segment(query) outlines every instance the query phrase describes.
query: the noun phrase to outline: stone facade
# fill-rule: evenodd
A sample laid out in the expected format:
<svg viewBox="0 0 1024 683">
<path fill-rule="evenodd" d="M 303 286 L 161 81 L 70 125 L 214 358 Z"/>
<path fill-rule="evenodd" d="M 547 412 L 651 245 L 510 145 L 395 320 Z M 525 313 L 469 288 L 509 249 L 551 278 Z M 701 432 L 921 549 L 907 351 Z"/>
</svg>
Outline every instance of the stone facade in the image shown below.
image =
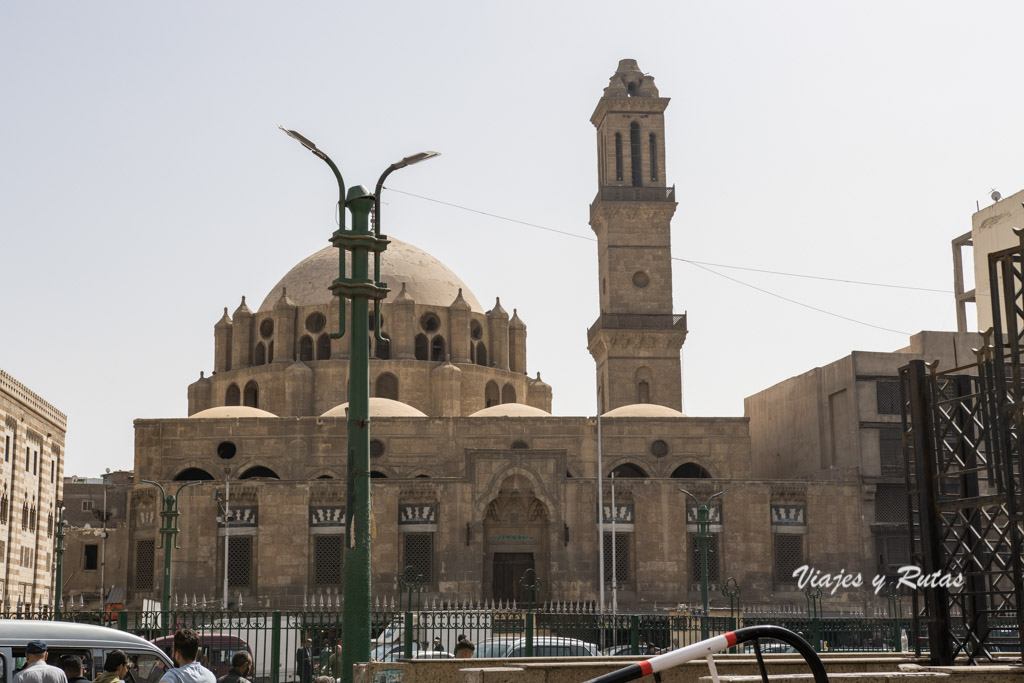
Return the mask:
<svg viewBox="0 0 1024 683">
<path fill-rule="evenodd" d="M 109 594 L 112 588 L 117 589 L 107 602 L 123 602 L 124 577 L 128 564 L 128 541 L 127 524 L 128 496 L 135 479 L 131 472 L 119 471 L 108 473 L 99 478 L 66 477 L 64 481 L 64 498 L 66 530 L 63 572 L 64 593 L 71 604 L 100 609 L 104 604 L 103 597 Z"/>
<path fill-rule="evenodd" d="M 53 592 L 54 532 L 61 493 L 64 447 L 67 423 L 66 416 L 49 403 L 5 372 L 0 370 L 0 496 L 0 569 L 3 578 L 0 587 L 0 603 L 13 606 L 22 605 L 38 608 L 50 606 Z"/>
<path fill-rule="evenodd" d="M 789 379 L 744 399 L 745 415 L 749 418 L 754 477 L 776 478 L 788 474 L 814 480 L 853 478 L 860 482 L 862 495 L 846 513 L 864 518 L 870 533 L 862 534 L 863 547 L 858 554 L 866 559 L 864 573 L 877 571 L 892 576 L 901 565 L 909 564 L 905 476 L 903 467 L 902 414 L 898 371 L 912 360 L 937 361 L 940 369 L 956 368 L 974 362 L 973 348 L 981 348 L 982 338 L 975 333 L 921 332 L 911 337 L 909 346 L 890 353 L 854 351 L 851 355 Z"/>
<path fill-rule="evenodd" d="M 674 189 L 666 184 L 663 112 L 668 103 L 633 61 L 623 59 L 591 118 L 598 132 L 598 194 L 591 206 L 591 224 L 598 238 L 600 312 L 587 338 L 602 406 L 601 418 L 550 416 L 551 387 L 526 374 L 526 325 L 498 302 L 485 312 L 467 286 L 431 255 L 394 239 L 382 259 L 382 275 L 394 287 L 381 309 L 387 343 L 374 343 L 371 362 L 373 595 L 383 601 L 398 594 L 398 578 L 409 565 L 424 576 L 424 599 L 511 600 L 519 597 L 518 579 L 528 567 L 537 571 L 543 600 L 594 601 L 616 578 L 619 607 L 643 609 L 698 601 L 696 509 L 681 487 L 702 501 L 721 491 L 712 508 L 711 586 L 736 578 L 746 602 L 805 603 L 791 572 L 800 563 L 854 570 L 872 562 L 862 554 L 871 534 L 861 517 L 864 494 L 856 468 L 823 471 L 817 451 L 797 468 L 770 467 L 752 453 L 748 418 L 694 418 L 681 414 L 680 349 L 686 334 L 686 318 L 673 313 L 670 247 Z M 189 418 L 135 421 L 135 478 L 159 481 L 172 492 L 186 480 L 204 483 L 181 490 L 180 544 L 173 561 L 174 593 L 221 601 L 226 572 L 230 605 L 285 607 L 340 590 L 345 529 L 347 339 L 331 340 L 342 319 L 328 289 L 337 272 L 336 253 L 329 247 L 299 263 L 273 288 L 255 313 L 244 302 L 214 325 L 214 372 L 188 387 Z M 160 596 L 158 498 L 156 488 L 136 482 L 128 496 L 126 567 L 118 578 L 132 607 Z M 845 592 L 831 600 L 832 608 L 866 604 L 868 592 Z"/>
</svg>

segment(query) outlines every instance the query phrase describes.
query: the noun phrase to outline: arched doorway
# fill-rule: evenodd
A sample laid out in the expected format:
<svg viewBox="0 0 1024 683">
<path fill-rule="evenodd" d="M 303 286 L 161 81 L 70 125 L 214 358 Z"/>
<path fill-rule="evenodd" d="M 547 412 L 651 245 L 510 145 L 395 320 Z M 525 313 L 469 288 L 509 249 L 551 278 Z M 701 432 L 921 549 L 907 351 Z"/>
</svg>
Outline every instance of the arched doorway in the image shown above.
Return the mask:
<svg viewBox="0 0 1024 683">
<path fill-rule="evenodd" d="M 520 580 L 528 569 L 532 569 L 540 576 L 546 575 L 549 562 L 548 542 L 550 515 L 546 505 L 536 497 L 531 481 L 520 475 L 512 475 L 503 481 L 498 494 L 487 506 L 484 519 L 485 567 L 483 593 L 495 600 L 523 602 L 528 599 L 520 585 Z M 543 600 L 546 592 L 542 582 L 540 593 L 534 597 L 535 601 Z"/>
</svg>

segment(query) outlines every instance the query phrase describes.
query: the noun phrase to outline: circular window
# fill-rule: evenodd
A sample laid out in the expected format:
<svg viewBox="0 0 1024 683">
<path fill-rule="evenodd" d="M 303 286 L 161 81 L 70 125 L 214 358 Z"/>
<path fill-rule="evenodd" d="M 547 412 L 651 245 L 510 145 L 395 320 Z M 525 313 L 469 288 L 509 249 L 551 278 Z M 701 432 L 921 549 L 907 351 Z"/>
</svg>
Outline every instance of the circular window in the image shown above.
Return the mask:
<svg viewBox="0 0 1024 683">
<path fill-rule="evenodd" d="M 233 442 L 225 441 L 218 444 L 216 451 L 219 458 L 226 460 L 232 459 L 236 455 L 237 451 L 236 445 Z"/>
<path fill-rule="evenodd" d="M 642 271 L 639 271 L 633 274 L 632 281 L 636 287 L 641 288 L 648 286 L 650 279 L 646 273 Z"/>
<path fill-rule="evenodd" d="M 385 447 L 383 442 L 377 439 L 372 439 L 370 442 L 370 457 L 378 457 L 384 454 L 385 450 Z"/>
<path fill-rule="evenodd" d="M 664 441 L 659 439 L 654 441 L 651 445 L 650 450 L 652 454 L 657 457 L 662 457 L 668 454 L 668 444 Z"/>
<path fill-rule="evenodd" d="M 470 330 L 471 338 L 474 340 L 481 340 L 483 331 L 481 324 L 475 320 L 471 322 Z"/>
<path fill-rule="evenodd" d="M 437 315 L 433 313 L 428 313 L 421 317 L 420 324 L 421 326 L 426 332 L 431 333 L 437 331 L 440 326 L 440 321 Z"/>
<path fill-rule="evenodd" d="M 273 335 L 274 329 L 274 325 L 273 320 L 268 318 L 262 321 L 259 328 L 260 334 L 263 338 L 268 339 Z"/>
<path fill-rule="evenodd" d="M 326 324 L 326 319 L 324 315 L 318 311 L 307 316 L 305 324 L 308 331 L 315 334 L 321 332 L 324 328 Z"/>
</svg>

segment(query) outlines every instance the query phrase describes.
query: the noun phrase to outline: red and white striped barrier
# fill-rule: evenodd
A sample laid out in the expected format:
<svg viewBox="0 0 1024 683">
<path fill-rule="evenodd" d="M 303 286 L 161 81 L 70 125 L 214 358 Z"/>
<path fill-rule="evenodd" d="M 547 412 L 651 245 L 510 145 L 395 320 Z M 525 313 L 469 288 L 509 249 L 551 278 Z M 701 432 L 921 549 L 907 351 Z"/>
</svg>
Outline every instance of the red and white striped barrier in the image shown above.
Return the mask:
<svg viewBox="0 0 1024 683">
<path fill-rule="evenodd" d="M 824 667 L 813 648 L 802 638 L 790 630 L 776 626 L 766 625 L 748 627 L 716 636 L 648 659 L 587 681 L 586 683 L 622 683 L 658 673 L 683 663 L 703 658 L 707 659 L 713 680 L 717 683 L 719 679 L 711 656 L 736 645 L 754 640 L 765 639 L 779 640 L 793 646 L 807 662 L 814 677 L 815 683 L 827 683 L 828 679 Z M 762 675 L 766 676 L 762 658 L 758 651 L 758 660 Z"/>
</svg>

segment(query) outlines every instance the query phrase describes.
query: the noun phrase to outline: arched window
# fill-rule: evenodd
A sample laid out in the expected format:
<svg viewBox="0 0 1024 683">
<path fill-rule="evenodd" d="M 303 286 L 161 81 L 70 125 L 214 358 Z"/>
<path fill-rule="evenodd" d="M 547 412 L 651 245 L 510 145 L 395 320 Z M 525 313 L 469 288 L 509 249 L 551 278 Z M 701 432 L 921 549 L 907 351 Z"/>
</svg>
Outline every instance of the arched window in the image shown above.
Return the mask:
<svg viewBox="0 0 1024 683">
<path fill-rule="evenodd" d="M 502 388 L 501 399 L 501 403 L 516 403 L 516 394 L 514 386 L 510 383 L 506 383 Z"/>
<path fill-rule="evenodd" d="M 271 341 L 268 346 L 268 352 L 267 363 L 272 363 L 274 359 L 274 343 L 275 342 Z"/>
<path fill-rule="evenodd" d="M 656 136 L 652 132 L 649 136 L 650 171 L 651 181 L 658 181 L 657 147 Z"/>
<path fill-rule="evenodd" d="M 243 405 L 251 407 L 258 407 L 258 386 L 255 381 L 251 381 L 246 384 L 244 391 L 244 401 Z"/>
<path fill-rule="evenodd" d="M 611 472 L 614 473 L 616 478 L 648 478 L 647 473 L 640 467 L 632 463 L 622 463 Z"/>
<path fill-rule="evenodd" d="M 470 360 L 471 364 L 476 364 L 476 350 L 474 342 L 470 342 L 469 347 Z"/>
<path fill-rule="evenodd" d="M 190 467 L 177 474 L 174 478 L 175 481 L 207 481 L 215 479 L 210 473 L 203 469 L 194 467 Z"/>
<path fill-rule="evenodd" d="M 445 361 L 445 354 L 446 346 L 444 338 L 440 335 L 436 335 L 431 342 L 431 361 Z"/>
<path fill-rule="evenodd" d="M 34 504 L 31 508 L 29 526 L 31 530 L 35 530 L 37 521 L 37 510 Z"/>
<path fill-rule="evenodd" d="M 630 126 L 631 169 L 632 182 L 632 186 L 637 187 L 642 186 L 641 146 L 639 124 L 634 121 Z"/>
<path fill-rule="evenodd" d="M 254 353 L 254 360 L 253 364 L 256 366 L 262 365 L 266 363 L 266 350 L 263 342 L 258 342 L 255 348 Z"/>
<path fill-rule="evenodd" d="M 477 343 L 476 348 L 476 364 L 482 366 L 487 367 L 487 352 L 485 344 L 482 341 Z"/>
<path fill-rule="evenodd" d="M 701 478 L 711 478 L 710 472 L 695 463 L 685 463 L 674 470 L 671 475 L 672 478 L 692 478 L 696 479 Z"/>
<path fill-rule="evenodd" d="M 623 181 L 623 160 L 622 137 L 620 133 L 615 133 L 615 175 L 617 181 Z"/>
<path fill-rule="evenodd" d="M 426 335 L 422 334 L 418 334 L 415 338 L 414 348 L 414 352 L 416 360 L 428 360 L 429 347 Z"/>
<path fill-rule="evenodd" d="M 383 373 L 377 377 L 375 387 L 374 395 L 377 397 L 390 399 L 395 401 L 399 400 L 399 382 L 397 377 L 391 373 Z"/>
<path fill-rule="evenodd" d="M 500 404 L 501 400 L 498 385 L 492 380 L 487 383 L 485 387 L 485 408 Z"/>
<path fill-rule="evenodd" d="M 266 478 L 281 479 L 272 469 L 262 466 L 256 466 L 250 468 L 241 474 L 239 478 L 241 479 L 258 478 Z"/>
<path fill-rule="evenodd" d="M 331 342 L 329 334 L 325 333 L 318 337 L 316 345 L 317 346 L 316 353 L 316 360 L 326 360 L 330 358 L 331 354 Z"/>
<path fill-rule="evenodd" d="M 390 359 L 390 339 L 387 333 L 382 332 L 381 336 L 383 340 L 375 344 L 375 357 L 379 359 L 386 360 Z"/>
<path fill-rule="evenodd" d="M 316 478 L 316 479 L 321 480 L 331 480 L 335 477 L 332 476 L 327 474 L 324 474 L 317 477 Z"/>
<path fill-rule="evenodd" d="M 376 470 L 372 470 L 370 474 L 371 479 L 372 478 L 384 479 L 388 478 L 387 475 L 382 472 Z"/>
<path fill-rule="evenodd" d="M 636 389 L 636 403 L 651 403 L 652 372 L 648 366 L 641 366 L 635 370 L 634 378 Z"/>
<path fill-rule="evenodd" d="M 299 361 L 312 361 L 314 358 L 314 346 L 312 338 L 308 335 L 303 335 L 299 342 Z"/>
<path fill-rule="evenodd" d="M 239 388 L 236 384 L 232 383 L 227 388 L 225 396 L 225 406 L 236 406 L 240 405 L 240 392 Z"/>
<path fill-rule="evenodd" d="M 27 502 L 23 504 L 22 525 L 22 530 L 27 530 L 28 528 L 29 511 Z"/>
<path fill-rule="evenodd" d="M 0 500 L 0 523 L 7 524 L 8 520 L 8 497 L 5 492 Z"/>
<path fill-rule="evenodd" d="M 650 384 L 645 380 L 641 380 L 637 385 L 637 403 L 650 403 Z"/>
</svg>

